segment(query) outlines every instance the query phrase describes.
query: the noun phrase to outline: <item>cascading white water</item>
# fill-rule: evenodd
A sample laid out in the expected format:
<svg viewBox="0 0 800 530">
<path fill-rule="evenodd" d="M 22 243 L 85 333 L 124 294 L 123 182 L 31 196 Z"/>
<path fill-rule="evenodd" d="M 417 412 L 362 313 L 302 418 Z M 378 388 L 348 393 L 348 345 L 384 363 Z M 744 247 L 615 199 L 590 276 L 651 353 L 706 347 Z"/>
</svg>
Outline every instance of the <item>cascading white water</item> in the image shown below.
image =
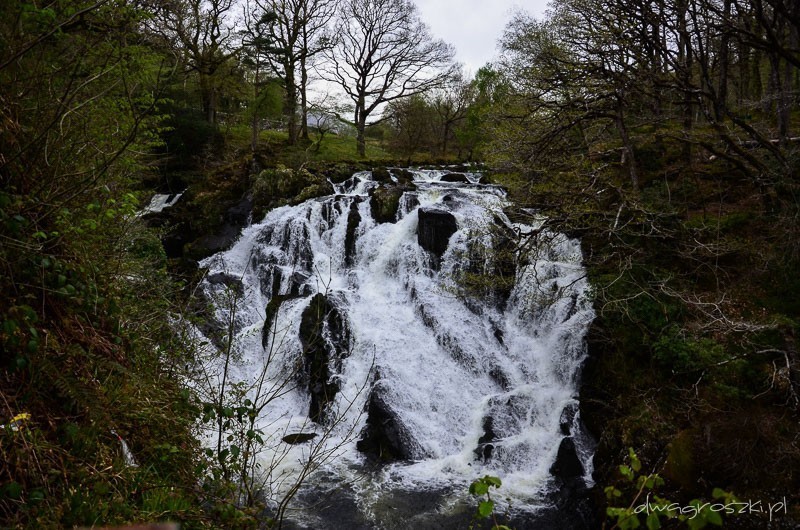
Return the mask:
<svg viewBox="0 0 800 530">
<path fill-rule="evenodd" d="M 245 229 L 235 246 L 200 263 L 209 273 L 202 286 L 208 297 L 215 300 L 232 283 L 241 295 L 234 301 L 238 356 L 231 367 L 231 380 L 253 385 L 269 359 L 265 380 L 274 385 L 289 381 L 263 411 L 259 423 L 266 434 L 275 433 L 263 458 L 274 463 L 276 453 L 289 455 L 271 468 L 274 477 L 289 477 L 297 461 L 306 456 L 315 442 L 336 449 L 336 455 L 324 464 L 325 481 L 347 480 L 363 516 L 376 527 L 387 526 L 374 504 L 397 487 L 409 490 L 450 489 L 456 499 L 470 481 L 489 473 L 503 478 L 501 496 L 511 498 L 515 509 L 533 508 L 544 503 L 553 479 L 550 472 L 564 435 L 565 411 L 575 410 L 579 369 L 585 354 L 584 337 L 593 316 L 578 242 L 535 226 L 512 223 L 502 211 L 508 205 L 502 188 L 478 184 L 479 174 L 466 174 L 465 182 L 440 182 L 446 171 L 414 171 L 414 189 L 401 195 L 395 221 L 380 223 L 373 218 L 369 193 L 380 185 L 365 171 L 334 187 L 337 194 L 270 211 L 264 220 Z M 300 335 L 301 322 L 316 294 L 323 293 L 327 313 L 335 312 L 340 324 L 325 323 L 321 335 L 327 352 L 325 385 L 336 387 L 333 399 L 314 406 L 308 375 L 302 376 L 305 341 Z M 483 278 L 497 272 L 493 259 L 499 229 L 517 265 L 504 296 L 486 285 L 486 300 L 461 285 L 465 278 Z M 387 430 L 398 459 L 366 474 L 363 439 L 374 423 Z M 444 224 L 455 222 L 441 257 L 420 245 L 421 215 L 435 215 Z M 280 442 L 282 435 L 300 432 L 317 432 L 319 439 L 295 446 Z M 588 450 L 578 442 L 578 453 L 589 479 Z M 233 308 L 217 305 L 217 318 L 224 323 Z M 308 419 L 315 406 L 325 411 L 316 424 Z"/>
</svg>

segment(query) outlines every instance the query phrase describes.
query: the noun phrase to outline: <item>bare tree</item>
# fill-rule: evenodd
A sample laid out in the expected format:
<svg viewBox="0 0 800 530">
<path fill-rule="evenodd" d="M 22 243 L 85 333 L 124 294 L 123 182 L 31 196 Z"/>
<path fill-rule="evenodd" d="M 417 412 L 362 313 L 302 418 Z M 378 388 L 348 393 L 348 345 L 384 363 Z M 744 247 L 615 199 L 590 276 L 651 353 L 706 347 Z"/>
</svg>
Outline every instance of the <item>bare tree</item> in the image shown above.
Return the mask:
<svg viewBox="0 0 800 530">
<path fill-rule="evenodd" d="M 462 72 L 456 72 L 441 88 L 434 91 L 430 98 L 431 105 L 435 111 L 438 119 L 438 131 L 441 142 L 441 154 L 447 155 L 449 142 L 457 125 L 466 118 L 469 107 L 475 96 L 472 85 Z"/>
<path fill-rule="evenodd" d="M 155 32 L 176 43 L 184 57 L 187 71 L 194 71 L 198 74 L 203 109 L 209 122 L 215 124 L 220 90 L 220 78 L 226 66 L 235 56 L 239 50 L 236 44 L 233 23 L 230 19 L 233 8 L 233 0 L 173 0 L 162 5 L 154 22 Z"/>
<path fill-rule="evenodd" d="M 423 92 L 441 85 L 450 73 L 453 50 L 445 41 L 432 39 L 427 27 L 419 18 L 415 5 L 410 0 L 345 0 L 340 9 L 334 32 L 334 46 L 325 53 L 329 61 L 323 72 L 324 78 L 341 86 L 355 105 L 354 124 L 357 130 L 357 148 L 360 156 L 365 156 L 365 130 L 368 117 L 384 103 Z"/>
<path fill-rule="evenodd" d="M 269 56 L 272 69 L 283 81 L 286 93 L 285 98 L 284 113 L 286 117 L 290 144 L 295 144 L 299 135 L 308 140 L 307 119 L 307 91 L 309 62 L 318 54 L 329 46 L 325 31 L 335 12 L 336 0 L 256 0 L 256 4 L 261 11 L 274 17 L 272 28 L 273 37 L 272 52 Z M 302 114 L 302 119 L 298 127 L 298 103 Z"/>
</svg>

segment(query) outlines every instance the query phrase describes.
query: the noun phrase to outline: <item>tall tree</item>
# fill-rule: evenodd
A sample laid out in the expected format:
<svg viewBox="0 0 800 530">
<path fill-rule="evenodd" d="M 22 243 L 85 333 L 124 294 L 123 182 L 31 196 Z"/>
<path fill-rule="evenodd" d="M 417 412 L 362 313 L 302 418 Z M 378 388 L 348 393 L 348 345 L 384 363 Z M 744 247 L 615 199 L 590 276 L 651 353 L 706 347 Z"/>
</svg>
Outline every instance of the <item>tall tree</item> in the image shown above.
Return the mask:
<svg viewBox="0 0 800 530">
<path fill-rule="evenodd" d="M 153 24 L 153 29 L 176 45 L 183 56 L 187 73 L 197 73 L 203 109 L 209 123 L 216 124 L 220 94 L 226 67 L 239 51 L 236 34 L 232 17 L 234 5 L 233 0 L 172 0 L 161 5 Z"/>
<path fill-rule="evenodd" d="M 269 13 L 273 20 L 272 27 L 272 53 L 268 56 L 274 73 L 283 81 L 285 89 L 284 115 L 286 120 L 290 145 L 296 143 L 299 136 L 308 140 L 307 120 L 308 106 L 307 89 L 309 81 L 309 66 L 314 57 L 328 47 L 328 40 L 325 35 L 325 31 L 335 12 L 336 0 L 256 0 L 256 4 L 263 14 Z M 301 120 L 298 125 L 298 105 L 300 109 Z"/>
<path fill-rule="evenodd" d="M 441 154 L 446 155 L 457 125 L 465 120 L 470 105 L 474 98 L 474 91 L 471 83 L 467 80 L 462 72 L 456 72 L 442 87 L 433 91 L 430 97 L 430 104 L 436 113 Z"/>
<path fill-rule="evenodd" d="M 251 150 L 255 152 L 257 148 L 259 132 L 259 120 L 261 112 L 269 101 L 269 89 L 272 81 L 265 75 L 269 62 L 268 56 L 272 49 L 272 43 L 271 26 L 274 21 L 275 15 L 271 12 L 253 12 L 250 5 L 246 3 L 244 13 L 244 23 L 245 27 L 242 31 L 242 63 L 250 69 L 253 94 L 250 106 L 251 134 Z"/>
<path fill-rule="evenodd" d="M 334 47 L 325 53 L 330 63 L 323 69 L 323 77 L 340 85 L 355 105 L 354 122 L 357 132 L 357 149 L 360 156 L 365 156 L 365 131 L 368 118 L 382 105 L 391 101 L 423 92 L 439 86 L 447 79 L 454 51 L 443 41 L 433 39 L 426 26 L 419 18 L 415 5 L 409 0 L 344 0 L 334 28 Z"/>
</svg>

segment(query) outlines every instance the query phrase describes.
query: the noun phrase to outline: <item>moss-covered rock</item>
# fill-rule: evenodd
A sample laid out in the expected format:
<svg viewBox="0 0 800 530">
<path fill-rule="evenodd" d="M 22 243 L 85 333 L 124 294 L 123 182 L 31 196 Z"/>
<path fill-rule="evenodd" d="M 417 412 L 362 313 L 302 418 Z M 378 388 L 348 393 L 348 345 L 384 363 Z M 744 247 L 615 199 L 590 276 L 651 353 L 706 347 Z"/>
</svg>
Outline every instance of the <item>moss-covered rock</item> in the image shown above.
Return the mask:
<svg viewBox="0 0 800 530">
<path fill-rule="evenodd" d="M 372 216 L 377 223 L 395 222 L 400 201 L 404 191 L 403 189 L 395 186 L 381 186 L 373 191 L 370 195 L 370 207 Z"/>
<path fill-rule="evenodd" d="M 667 458 L 664 464 L 663 473 L 664 476 L 680 486 L 682 490 L 688 493 L 702 493 L 702 491 L 698 491 L 698 477 L 696 468 L 694 450 L 695 442 L 694 438 L 695 434 L 692 430 L 686 430 L 678 433 L 667 448 Z"/>
<path fill-rule="evenodd" d="M 389 170 L 384 167 L 378 168 L 372 168 L 372 176 L 373 180 L 378 182 L 387 183 L 393 182 Z"/>
<path fill-rule="evenodd" d="M 254 216 L 261 217 L 268 209 L 288 204 L 297 204 L 312 198 L 332 193 L 332 188 L 326 177 L 321 173 L 313 173 L 305 169 L 293 169 L 280 165 L 276 167 L 263 170 L 254 180 L 252 188 Z"/>
</svg>

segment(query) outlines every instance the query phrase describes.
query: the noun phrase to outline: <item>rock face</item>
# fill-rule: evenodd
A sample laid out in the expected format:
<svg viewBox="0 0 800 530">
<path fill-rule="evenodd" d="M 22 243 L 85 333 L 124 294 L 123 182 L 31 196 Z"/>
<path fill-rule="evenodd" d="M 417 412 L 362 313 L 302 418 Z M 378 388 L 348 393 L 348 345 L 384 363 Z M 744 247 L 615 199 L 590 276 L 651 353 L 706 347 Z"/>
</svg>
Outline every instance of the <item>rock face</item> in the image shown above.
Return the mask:
<svg viewBox="0 0 800 530">
<path fill-rule="evenodd" d="M 323 293 L 317 293 L 302 314 L 299 332 L 303 353 L 304 368 L 302 378 L 307 387 L 310 397 L 309 417 L 315 422 L 324 422 L 326 418 L 327 406 L 334 398 L 339 389 L 338 383 L 331 381 L 331 375 L 339 369 L 341 360 L 349 354 L 349 331 L 346 321 L 333 303 Z"/>
<path fill-rule="evenodd" d="M 451 236 L 457 231 L 458 227 L 455 217 L 449 212 L 440 209 L 429 207 L 423 207 L 418 209 L 419 217 L 419 222 L 417 231 L 418 241 L 419 245 L 439 258 L 443 255 L 447 248 Z"/>
<path fill-rule="evenodd" d="M 379 380 L 373 388 L 369 400 L 367 408 L 367 418 L 366 425 L 361 434 L 361 439 L 357 442 L 356 446 L 359 451 L 379 461 L 388 462 L 404 459 L 413 459 L 413 442 L 402 423 L 389 404 Z"/>
</svg>

